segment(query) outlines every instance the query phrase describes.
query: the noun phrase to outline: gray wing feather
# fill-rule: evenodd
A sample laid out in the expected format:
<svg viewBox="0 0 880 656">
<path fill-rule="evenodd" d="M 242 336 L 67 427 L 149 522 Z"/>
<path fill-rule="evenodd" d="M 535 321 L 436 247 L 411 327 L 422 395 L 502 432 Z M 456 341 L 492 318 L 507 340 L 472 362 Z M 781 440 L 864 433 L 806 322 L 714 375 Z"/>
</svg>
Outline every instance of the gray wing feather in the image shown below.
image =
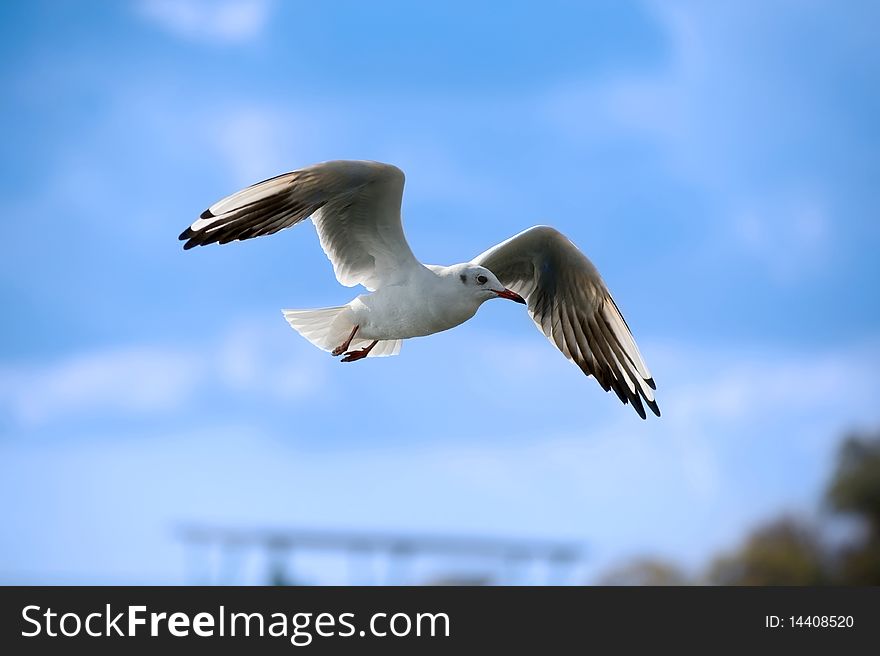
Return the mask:
<svg viewBox="0 0 880 656">
<path fill-rule="evenodd" d="M 186 249 L 213 243 L 225 243 L 273 234 L 311 217 L 317 229 L 321 245 L 333 265 L 337 279 L 346 286 L 362 284 L 371 289 L 404 275 L 407 268 L 418 264 L 406 240 L 401 223 L 400 211 L 404 181 L 404 173 L 392 165 L 363 161 L 330 161 L 286 173 L 253 185 L 215 203 L 179 236 Z"/>
<path fill-rule="evenodd" d="M 588 376 L 593 376 L 606 391 L 614 391 L 624 404 L 630 404 L 642 418 L 646 418 L 644 404 L 656 415 L 661 416 L 654 396 L 655 384 L 624 319 L 597 270 L 587 257 L 561 233 L 549 226 L 535 226 L 486 251 L 471 261 L 492 271 L 501 282 L 527 300 L 529 313 L 536 325 L 559 350 Z"/>
</svg>

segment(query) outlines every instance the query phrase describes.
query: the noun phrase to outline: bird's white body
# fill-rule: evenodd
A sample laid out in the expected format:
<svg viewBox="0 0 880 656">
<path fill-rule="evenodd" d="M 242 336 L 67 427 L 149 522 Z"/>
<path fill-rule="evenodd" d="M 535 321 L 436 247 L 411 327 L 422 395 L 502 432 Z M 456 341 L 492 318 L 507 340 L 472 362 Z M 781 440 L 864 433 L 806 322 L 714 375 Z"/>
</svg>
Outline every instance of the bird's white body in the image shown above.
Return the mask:
<svg viewBox="0 0 880 656">
<path fill-rule="evenodd" d="M 430 335 L 453 328 L 472 318 L 484 301 L 497 297 L 497 292 L 490 289 L 479 289 L 473 284 L 475 275 L 486 274 L 487 286 L 499 291 L 504 289 L 491 272 L 466 263 L 447 267 L 432 265 L 416 265 L 392 284 L 383 286 L 370 293 L 360 295 L 344 306 L 311 310 L 284 310 L 283 314 L 292 327 L 316 346 L 331 353 L 342 343 L 346 343 L 346 350 L 370 349 L 368 356 L 375 357 L 398 355 L 402 340 Z"/>
<path fill-rule="evenodd" d="M 461 293 L 463 286 L 456 271 L 457 267 L 432 266 L 413 268 L 411 276 L 403 283 L 383 287 L 369 294 L 360 295 L 349 304 L 354 323 L 360 326 L 358 335 L 371 340 L 405 339 L 425 336 L 453 328 L 473 317 L 483 302 L 490 299 Z"/>
<path fill-rule="evenodd" d="M 398 354 L 403 340 L 448 330 L 472 318 L 484 301 L 500 297 L 527 304 L 532 320 L 551 342 L 569 359 L 645 417 L 643 402 L 659 416 L 653 392 L 655 384 L 622 316 L 595 267 L 566 237 L 551 227 L 535 225 L 465 263 L 448 266 L 424 265 L 415 258 L 404 236 L 400 215 L 404 176 L 397 167 L 376 162 L 336 161 L 322 163 L 268 179 L 216 202 L 180 235 L 188 247 L 247 239 L 276 232 L 310 217 L 339 282 L 348 286 L 362 285 L 369 291 L 341 307 L 282 311 L 289 324 L 317 347 L 344 356 L 342 362 Z"/>
</svg>

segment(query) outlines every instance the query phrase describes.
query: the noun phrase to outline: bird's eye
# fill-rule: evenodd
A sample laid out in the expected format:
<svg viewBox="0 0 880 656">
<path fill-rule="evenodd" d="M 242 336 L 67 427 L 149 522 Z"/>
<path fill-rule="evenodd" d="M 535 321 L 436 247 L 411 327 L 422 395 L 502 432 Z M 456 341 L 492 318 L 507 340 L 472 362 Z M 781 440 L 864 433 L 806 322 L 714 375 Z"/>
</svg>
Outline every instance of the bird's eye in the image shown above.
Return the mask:
<svg viewBox="0 0 880 656">
<path fill-rule="evenodd" d="M 476 278 L 477 282 L 481 285 L 485 284 L 488 280 L 488 278 L 484 275 L 478 275 Z"/>
</svg>

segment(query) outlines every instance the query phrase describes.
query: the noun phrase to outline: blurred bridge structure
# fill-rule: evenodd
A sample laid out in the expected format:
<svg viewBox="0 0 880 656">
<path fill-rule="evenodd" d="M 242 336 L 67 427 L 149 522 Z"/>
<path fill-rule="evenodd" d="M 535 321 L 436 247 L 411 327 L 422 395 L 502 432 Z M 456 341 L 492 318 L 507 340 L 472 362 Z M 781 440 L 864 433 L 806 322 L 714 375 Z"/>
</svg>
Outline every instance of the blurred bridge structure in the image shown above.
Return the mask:
<svg viewBox="0 0 880 656">
<path fill-rule="evenodd" d="M 258 584 L 281 585 L 304 585 L 330 583 L 356 585 L 506 585 L 529 584 L 567 585 L 580 583 L 577 575 L 585 556 L 581 545 L 561 542 L 439 535 L 419 535 L 307 529 L 244 529 L 192 524 L 180 527 L 177 532 L 186 549 L 190 582 L 205 585 Z"/>
</svg>

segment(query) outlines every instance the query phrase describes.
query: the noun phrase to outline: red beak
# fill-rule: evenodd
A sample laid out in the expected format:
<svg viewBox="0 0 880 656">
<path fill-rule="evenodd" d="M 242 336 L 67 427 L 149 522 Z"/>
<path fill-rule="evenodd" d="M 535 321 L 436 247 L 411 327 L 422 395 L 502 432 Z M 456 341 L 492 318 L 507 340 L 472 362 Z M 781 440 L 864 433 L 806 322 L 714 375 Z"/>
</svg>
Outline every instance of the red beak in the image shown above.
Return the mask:
<svg viewBox="0 0 880 656">
<path fill-rule="evenodd" d="M 509 289 L 505 289 L 502 291 L 494 291 L 499 297 L 511 300 L 522 304 L 526 304 L 526 300 L 518 294 Z"/>
</svg>

